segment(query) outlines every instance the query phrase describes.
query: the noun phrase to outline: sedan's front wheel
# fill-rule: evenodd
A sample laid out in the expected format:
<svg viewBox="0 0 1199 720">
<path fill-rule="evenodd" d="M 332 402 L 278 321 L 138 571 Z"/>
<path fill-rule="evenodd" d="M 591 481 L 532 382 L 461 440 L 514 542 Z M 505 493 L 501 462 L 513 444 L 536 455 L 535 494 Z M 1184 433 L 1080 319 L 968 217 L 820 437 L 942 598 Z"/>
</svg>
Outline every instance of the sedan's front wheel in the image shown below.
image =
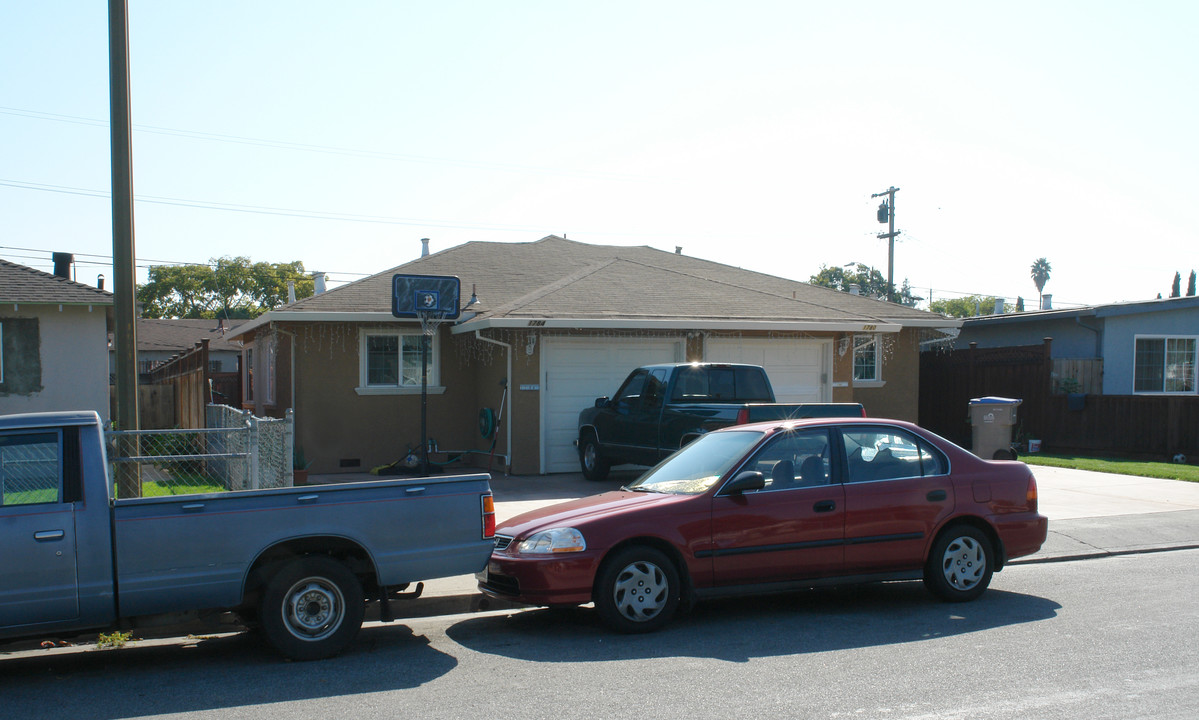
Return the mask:
<svg viewBox="0 0 1199 720">
<path fill-rule="evenodd" d="M 673 617 L 680 601 L 680 583 L 678 569 L 664 553 L 650 547 L 630 547 L 619 552 L 606 561 L 601 571 L 594 598 L 596 608 L 604 622 L 617 631 L 628 633 L 650 632 L 659 629 Z"/>
<path fill-rule="evenodd" d="M 986 534 L 977 528 L 967 525 L 957 525 L 946 530 L 934 545 L 924 569 L 924 580 L 926 587 L 940 598 L 952 602 L 970 601 L 981 595 L 987 588 L 991 579 L 994 565 L 992 544 Z"/>
</svg>

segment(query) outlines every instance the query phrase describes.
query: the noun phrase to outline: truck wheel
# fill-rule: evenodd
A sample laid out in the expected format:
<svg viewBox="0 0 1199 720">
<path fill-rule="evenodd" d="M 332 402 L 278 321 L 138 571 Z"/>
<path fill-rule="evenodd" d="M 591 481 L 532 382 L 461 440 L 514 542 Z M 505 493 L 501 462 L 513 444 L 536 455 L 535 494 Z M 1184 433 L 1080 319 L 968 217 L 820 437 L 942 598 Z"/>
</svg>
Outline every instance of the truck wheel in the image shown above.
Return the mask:
<svg viewBox="0 0 1199 720">
<path fill-rule="evenodd" d="M 260 605 L 258 616 L 262 631 L 271 645 L 285 657 L 298 660 L 312 660 L 330 657 L 339 653 L 353 640 L 360 629 L 364 613 L 364 596 L 360 580 L 343 564 L 326 556 L 309 556 L 288 563 L 272 576 L 268 582 Z"/>
<path fill-rule="evenodd" d="M 982 594 L 987 588 L 992 576 L 994 564 L 991 542 L 984 532 L 972 526 L 960 524 L 947 529 L 934 544 L 924 570 L 924 583 L 929 590 L 942 599 L 951 602 L 963 602 L 973 600 Z"/>
<path fill-rule="evenodd" d="M 580 452 L 580 460 L 583 476 L 590 481 L 601 481 L 607 478 L 610 468 L 610 464 L 601 454 L 596 437 L 588 436 L 581 441 Z"/>
<path fill-rule="evenodd" d="M 680 601 L 680 583 L 678 571 L 673 562 L 663 553 L 653 548 L 641 546 L 633 546 L 620 551 L 605 562 L 600 572 L 594 595 L 595 606 L 601 618 L 610 627 L 623 633 L 642 633 L 657 630 L 672 618 Z"/>
</svg>

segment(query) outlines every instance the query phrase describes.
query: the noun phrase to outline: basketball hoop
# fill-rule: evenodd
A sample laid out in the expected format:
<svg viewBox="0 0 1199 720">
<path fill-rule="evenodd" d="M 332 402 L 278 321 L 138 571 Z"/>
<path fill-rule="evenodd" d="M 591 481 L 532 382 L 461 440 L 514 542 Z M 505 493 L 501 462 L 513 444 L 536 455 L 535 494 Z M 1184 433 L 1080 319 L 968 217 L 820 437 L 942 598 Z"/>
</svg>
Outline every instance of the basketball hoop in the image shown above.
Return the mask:
<svg viewBox="0 0 1199 720">
<path fill-rule="evenodd" d="M 398 318 L 418 319 L 422 333 L 421 342 L 421 400 L 420 423 L 421 445 L 421 472 L 427 475 L 432 469 L 428 458 L 429 448 L 427 422 L 429 351 L 432 340 L 442 322 L 457 319 L 460 315 L 459 299 L 460 293 L 460 279 L 453 276 L 416 275 L 398 274 L 393 276 L 392 295 L 392 315 Z"/>
</svg>

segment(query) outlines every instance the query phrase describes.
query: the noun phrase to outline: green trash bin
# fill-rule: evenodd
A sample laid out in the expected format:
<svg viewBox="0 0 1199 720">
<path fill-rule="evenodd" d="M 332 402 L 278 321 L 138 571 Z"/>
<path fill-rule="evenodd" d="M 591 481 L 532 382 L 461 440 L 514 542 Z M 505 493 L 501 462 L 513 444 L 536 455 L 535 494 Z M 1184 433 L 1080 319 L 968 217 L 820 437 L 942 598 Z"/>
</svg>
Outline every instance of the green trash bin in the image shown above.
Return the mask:
<svg viewBox="0 0 1199 720">
<path fill-rule="evenodd" d="M 1017 422 L 1017 409 L 1023 400 L 1017 399 L 990 396 L 971 399 L 969 405 L 973 447 L 973 453 L 982 459 L 1013 460 L 1018 457 L 1013 445 L 1013 429 Z"/>
</svg>

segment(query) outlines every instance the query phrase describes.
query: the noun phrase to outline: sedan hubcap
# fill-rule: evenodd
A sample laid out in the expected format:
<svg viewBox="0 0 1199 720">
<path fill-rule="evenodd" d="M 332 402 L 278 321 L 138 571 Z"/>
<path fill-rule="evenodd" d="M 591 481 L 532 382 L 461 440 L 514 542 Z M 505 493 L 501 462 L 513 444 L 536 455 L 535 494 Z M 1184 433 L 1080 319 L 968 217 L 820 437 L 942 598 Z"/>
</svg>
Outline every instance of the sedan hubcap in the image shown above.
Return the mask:
<svg viewBox="0 0 1199 720">
<path fill-rule="evenodd" d="M 637 622 L 644 622 L 656 617 L 666 604 L 669 591 L 669 583 L 665 574 L 657 565 L 646 561 L 638 561 L 628 565 L 617 576 L 614 587 L 614 598 L 616 606 L 621 614 L 630 620 Z"/>
<path fill-rule="evenodd" d="M 986 569 L 986 556 L 981 544 L 974 538 L 967 536 L 956 538 L 947 545 L 944 555 L 942 567 L 944 576 L 948 584 L 953 588 L 960 591 L 969 591 L 981 581 Z"/>
</svg>

